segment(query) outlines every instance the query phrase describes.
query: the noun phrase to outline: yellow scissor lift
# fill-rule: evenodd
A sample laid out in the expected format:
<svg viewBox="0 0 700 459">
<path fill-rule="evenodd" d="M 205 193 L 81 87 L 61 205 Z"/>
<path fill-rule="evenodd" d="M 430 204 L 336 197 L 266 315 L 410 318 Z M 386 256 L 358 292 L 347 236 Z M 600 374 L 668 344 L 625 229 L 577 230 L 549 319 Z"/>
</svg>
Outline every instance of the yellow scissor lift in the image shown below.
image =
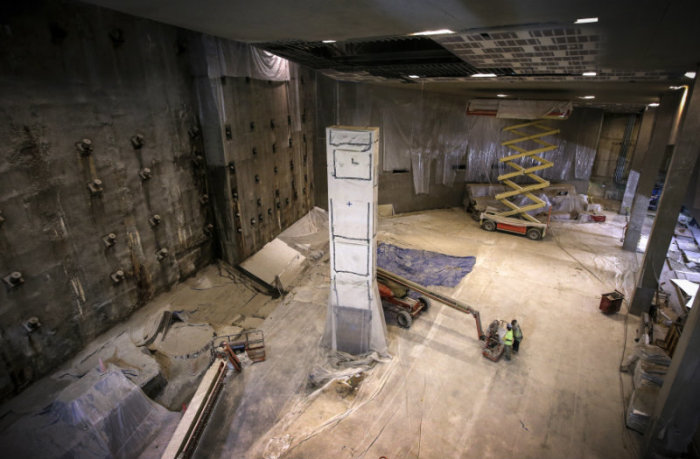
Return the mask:
<svg viewBox="0 0 700 459">
<path fill-rule="evenodd" d="M 500 145 L 510 147 L 519 153 L 498 159 L 503 163 L 516 170 L 505 174 L 499 175 L 498 180 L 513 190 L 498 194 L 494 197 L 511 210 L 501 211 L 489 206 L 480 216 L 481 227 L 488 231 L 501 230 L 524 235 L 533 240 L 538 240 L 544 237 L 549 222 L 543 223 L 526 212 L 543 207 L 547 204 L 531 192 L 550 186 L 550 182 L 538 176 L 535 172 L 552 167 L 553 163 L 543 158 L 539 154 L 556 149 L 557 146 L 544 140 L 543 137 L 555 135 L 561 131 L 542 124 L 542 119 L 507 127 L 503 130 L 519 137 L 504 142 Z M 532 204 L 520 207 L 508 199 L 521 193 L 531 200 Z M 521 186 L 510 179 L 525 175 L 532 179 L 535 183 Z M 514 162 L 522 158 L 530 158 L 538 164 L 531 167 L 524 167 Z M 528 150 L 516 144 L 527 145 L 533 143 L 539 147 Z"/>
</svg>

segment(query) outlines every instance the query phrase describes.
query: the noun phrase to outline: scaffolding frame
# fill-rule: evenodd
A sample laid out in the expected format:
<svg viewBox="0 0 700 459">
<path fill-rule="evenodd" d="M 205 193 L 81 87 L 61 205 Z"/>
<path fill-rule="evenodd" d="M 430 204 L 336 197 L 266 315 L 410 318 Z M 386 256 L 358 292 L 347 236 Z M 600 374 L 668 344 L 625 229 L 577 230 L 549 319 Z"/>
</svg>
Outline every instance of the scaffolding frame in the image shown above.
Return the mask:
<svg viewBox="0 0 700 459">
<path fill-rule="evenodd" d="M 504 163 L 515 171 L 499 175 L 497 179 L 512 190 L 498 194 L 494 197 L 510 209 L 498 213 L 499 216 L 507 217 L 519 214 L 523 218 L 534 223 L 541 223 L 536 218 L 528 214 L 529 211 L 545 207 L 547 204 L 531 192 L 548 187 L 551 183 L 534 173 L 554 166 L 554 163 L 539 156 L 542 153 L 554 150 L 558 147 L 542 138 L 559 134 L 560 130 L 552 128 L 544 124 L 542 119 L 513 125 L 504 128 L 503 131 L 519 137 L 502 142 L 501 145 L 514 149 L 517 153 L 499 159 L 499 162 Z M 534 203 L 520 207 L 508 198 L 522 194 Z M 516 183 L 510 179 L 520 176 L 526 176 L 536 182 L 522 186 Z M 514 162 L 522 158 L 529 158 L 535 162 L 534 166 L 524 167 Z M 526 145 L 533 143 L 539 146 L 530 150 L 516 144 Z M 534 128 L 534 133 L 524 131 L 526 128 L 531 132 Z"/>
</svg>

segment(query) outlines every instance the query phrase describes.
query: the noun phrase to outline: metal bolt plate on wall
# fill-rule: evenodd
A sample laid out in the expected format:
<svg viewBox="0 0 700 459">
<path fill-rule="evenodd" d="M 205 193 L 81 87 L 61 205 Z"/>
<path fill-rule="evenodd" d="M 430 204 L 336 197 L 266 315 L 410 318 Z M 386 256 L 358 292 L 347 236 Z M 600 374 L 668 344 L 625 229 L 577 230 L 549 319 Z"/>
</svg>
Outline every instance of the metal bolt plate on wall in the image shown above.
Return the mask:
<svg viewBox="0 0 700 459">
<path fill-rule="evenodd" d="M 144 168 L 139 171 L 139 175 L 144 182 L 152 177 L 152 172 L 150 168 Z"/>
<path fill-rule="evenodd" d="M 108 248 L 114 246 L 116 242 L 117 238 L 117 237 L 115 233 L 109 233 L 102 238 L 104 245 Z"/>
<path fill-rule="evenodd" d="M 94 180 L 88 183 L 87 186 L 90 191 L 91 195 L 96 195 L 100 194 L 103 190 L 103 182 L 99 179 L 94 179 Z"/>
<path fill-rule="evenodd" d="M 148 220 L 151 227 L 155 227 L 159 225 L 160 224 L 162 219 L 160 215 L 158 214 L 153 214 Z"/>
<path fill-rule="evenodd" d="M 114 284 L 117 284 L 121 282 L 125 277 L 125 272 L 121 269 L 119 269 L 109 275 Z"/>
<path fill-rule="evenodd" d="M 142 148 L 145 143 L 145 139 L 143 135 L 142 134 L 138 134 L 134 136 L 132 136 L 130 140 L 133 148 L 138 150 Z"/>
<path fill-rule="evenodd" d="M 169 253 L 168 249 L 166 248 L 162 248 L 156 252 L 156 257 L 158 261 L 161 261 L 168 257 Z"/>
<path fill-rule="evenodd" d="M 34 331 L 35 331 L 41 327 L 41 324 L 38 318 L 39 317 L 32 316 L 34 317 L 31 317 L 26 321 L 22 324 L 26 331 L 30 333 Z"/>
<path fill-rule="evenodd" d="M 87 138 L 85 138 L 75 144 L 77 149 L 83 157 L 84 156 L 88 156 L 92 153 L 93 149 L 92 143 L 91 139 Z"/>
<path fill-rule="evenodd" d="M 16 287 L 24 283 L 24 280 L 21 272 L 15 271 L 4 277 L 3 280 L 7 286 L 11 288 Z"/>
</svg>

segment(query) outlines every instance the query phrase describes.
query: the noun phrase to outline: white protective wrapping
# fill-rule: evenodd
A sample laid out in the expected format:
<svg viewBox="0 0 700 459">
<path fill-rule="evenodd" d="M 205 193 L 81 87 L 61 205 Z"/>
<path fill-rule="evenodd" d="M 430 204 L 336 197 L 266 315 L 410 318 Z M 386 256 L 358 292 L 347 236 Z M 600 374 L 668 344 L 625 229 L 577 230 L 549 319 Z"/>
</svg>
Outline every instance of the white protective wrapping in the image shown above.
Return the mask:
<svg viewBox="0 0 700 459">
<path fill-rule="evenodd" d="M 574 180 L 585 180 L 590 177 L 602 125 L 603 115 L 602 110 L 577 108 L 567 120 L 544 120 L 544 124 L 560 130 L 559 134 L 542 138 L 547 142 L 557 145 L 557 149 L 541 154 L 543 158 L 553 162 L 554 166 L 538 173 L 541 177 L 554 182 L 562 182 Z M 515 150 L 502 146 L 502 142 L 516 138 L 513 134 L 503 132 L 504 128 L 518 122 L 518 121 L 487 116 L 468 116 L 469 144 L 465 180 L 472 182 L 496 183 L 498 175 L 512 171 L 498 160 L 515 152 Z M 525 167 L 535 165 L 531 159 L 521 159 L 520 164 Z M 515 183 L 524 180 L 515 177 Z M 533 149 L 538 145 L 530 144 Z"/>
<path fill-rule="evenodd" d="M 94 370 L 62 391 L 53 403 L 31 416 L 23 416 L 0 435 L 3 457 L 14 458 L 125 458 L 137 457 L 159 430 L 179 418 L 178 413 L 170 412 L 147 397 L 140 388 L 127 379 L 120 370 L 110 367 L 104 374 Z"/>
<path fill-rule="evenodd" d="M 379 125 L 383 131 L 380 146 L 381 167 L 383 171 L 412 170 L 415 194 L 427 194 L 435 169 L 435 183 L 450 186 L 454 181 L 456 167 L 463 163 L 468 141 L 468 126 L 462 99 L 444 95 L 414 90 L 407 90 L 346 83 L 335 83 L 333 113 L 321 113 L 327 120 L 343 125 Z"/>
<path fill-rule="evenodd" d="M 359 354 L 373 350 L 381 353 L 386 351 L 386 328 L 376 280 L 376 245 L 378 153 L 379 129 L 333 126 L 326 129 L 328 181 L 331 286 L 325 342 L 333 349 L 354 354 Z"/>
<path fill-rule="evenodd" d="M 518 121 L 496 117 L 498 104 L 481 107 L 486 110 L 491 106 L 493 116 L 465 116 L 465 106 L 467 100 L 458 96 L 427 92 L 420 89 L 387 88 L 364 84 L 322 80 L 319 85 L 320 93 L 319 119 L 323 124 L 379 126 L 382 131 L 380 146 L 381 170 L 385 172 L 412 170 L 415 194 L 429 193 L 432 184 L 452 185 L 457 178 L 471 182 L 496 183 L 498 175 L 506 172 L 505 167 L 498 160 L 514 151 L 500 145 L 504 140 L 514 138 L 503 134 L 503 128 Z M 544 139 L 558 146 L 556 150 L 545 153 L 544 157 L 554 162 L 555 166 L 540 172 L 543 178 L 556 182 L 589 179 L 594 161 L 603 118 L 603 110 L 577 107 L 565 120 L 546 120 L 548 124 L 561 130 L 561 134 Z M 558 103 L 552 106 L 551 100 L 548 106 L 567 111 L 569 102 Z M 465 166 L 466 172 L 457 176 L 459 168 Z"/>
<path fill-rule="evenodd" d="M 281 81 L 286 81 L 290 80 L 289 62 L 285 59 L 245 43 L 228 40 L 206 35 L 202 37 L 207 55 L 208 74 L 209 78 L 230 77 L 247 77 L 264 80 Z"/>
</svg>

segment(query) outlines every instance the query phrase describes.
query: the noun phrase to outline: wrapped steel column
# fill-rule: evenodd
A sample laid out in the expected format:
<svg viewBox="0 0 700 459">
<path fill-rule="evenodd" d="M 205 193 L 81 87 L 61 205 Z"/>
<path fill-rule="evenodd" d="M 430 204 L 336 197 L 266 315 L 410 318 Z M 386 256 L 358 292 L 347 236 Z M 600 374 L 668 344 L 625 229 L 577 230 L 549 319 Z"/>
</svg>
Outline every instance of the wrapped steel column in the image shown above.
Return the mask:
<svg viewBox="0 0 700 459">
<path fill-rule="evenodd" d="M 386 351 L 386 327 L 376 280 L 376 244 L 378 152 L 379 129 L 338 126 L 333 126 L 326 129 L 328 183 L 331 279 L 328 314 L 324 342 L 335 350 L 356 354 L 360 354 L 371 350 L 382 352 Z"/>
</svg>

